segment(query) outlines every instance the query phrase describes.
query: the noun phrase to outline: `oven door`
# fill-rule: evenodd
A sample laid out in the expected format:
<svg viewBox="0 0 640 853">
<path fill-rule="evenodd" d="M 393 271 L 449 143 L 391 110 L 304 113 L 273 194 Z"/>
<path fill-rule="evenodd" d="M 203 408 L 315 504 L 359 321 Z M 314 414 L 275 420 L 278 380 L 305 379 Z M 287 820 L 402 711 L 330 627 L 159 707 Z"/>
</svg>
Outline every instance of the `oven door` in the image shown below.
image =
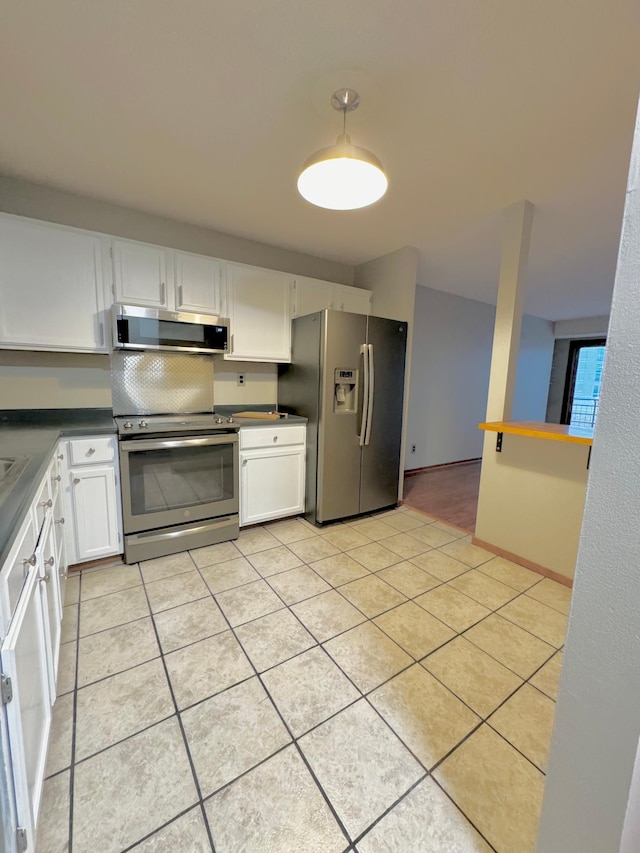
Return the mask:
<svg viewBox="0 0 640 853">
<path fill-rule="evenodd" d="M 237 432 L 193 437 L 172 437 L 122 440 L 119 445 L 123 510 L 123 525 L 125 534 L 151 530 L 188 522 L 219 517 L 237 513 L 239 504 L 238 437 Z"/>
</svg>

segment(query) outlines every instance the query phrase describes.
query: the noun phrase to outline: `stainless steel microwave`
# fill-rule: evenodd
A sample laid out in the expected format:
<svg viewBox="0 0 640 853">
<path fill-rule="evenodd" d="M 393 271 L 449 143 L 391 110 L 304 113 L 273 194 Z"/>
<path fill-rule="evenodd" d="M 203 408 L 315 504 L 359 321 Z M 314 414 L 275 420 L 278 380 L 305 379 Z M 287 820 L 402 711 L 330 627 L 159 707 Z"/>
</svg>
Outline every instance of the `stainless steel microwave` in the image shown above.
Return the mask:
<svg viewBox="0 0 640 853">
<path fill-rule="evenodd" d="M 176 351 L 198 353 L 229 353 L 229 319 L 212 316 L 179 312 L 173 312 L 151 308 L 114 304 L 112 310 L 113 349 Z"/>
</svg>

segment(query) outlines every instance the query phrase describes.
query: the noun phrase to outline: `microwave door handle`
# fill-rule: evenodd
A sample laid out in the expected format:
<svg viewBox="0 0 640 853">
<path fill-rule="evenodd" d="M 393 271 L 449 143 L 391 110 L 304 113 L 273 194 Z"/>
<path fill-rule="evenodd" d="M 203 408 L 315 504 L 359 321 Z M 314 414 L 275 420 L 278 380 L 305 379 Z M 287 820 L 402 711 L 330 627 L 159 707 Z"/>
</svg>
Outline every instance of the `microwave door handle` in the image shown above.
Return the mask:
<svg viewBox="0 0 640 853">
<path fill-rule="evenodd" d="M 362 415 L 361 425 L 359 437 L 359 444 L 361 447 L 365 444 L 367 420 L 369 408 L 369 370 L 368 351 L 367 344 L 360 345 L 360 353 L 363 357 L 363 392 Z"/>
<path fill-rule="evenodd" d="M 238 437 L 237 433 L 228 433 L 220 435 L 191 438 L 157 439 L 150 439 L 140 440 L 136 439 L 120 441 L 119 446 L 121 452 L 133 453 L 132 452 L 153 450 L 226 444 L 234 444 L 238 442 Z"/>
<path fill-rule="evenodd" d="M 369 374 L 369 387 L 368 404 L 367 422 L 365 440 L 365 446 L 369 445 L 371 436 L 373 412 L 374 403 L 375 381 L 374 355 L 373 344 L 368 344 Z"/>
</svg>

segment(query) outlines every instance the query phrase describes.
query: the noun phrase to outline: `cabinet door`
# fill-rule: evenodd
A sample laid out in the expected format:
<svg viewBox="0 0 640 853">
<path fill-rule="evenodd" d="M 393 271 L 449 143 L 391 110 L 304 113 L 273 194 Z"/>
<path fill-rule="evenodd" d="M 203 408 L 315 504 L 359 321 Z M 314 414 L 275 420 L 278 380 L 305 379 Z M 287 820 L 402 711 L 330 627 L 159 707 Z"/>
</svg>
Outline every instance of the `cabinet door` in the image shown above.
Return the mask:
<svg viewBox="0 0 640 853">
<path fill-rule="evenodd" d="M 93 466 L 85 468 L 74 468 L 70 470 L 72 509 L 78 561 L 91 560 L 120 553 L 118 538 L 117 489 L 114 466 Z"/>
<path fill-rule="evenodd" d="M 303 447 L 299 447 L 285 448 L 275 451 L 249 451 L 241 455 L 240 508 L 240 526 L 246 525 L 272 519 L 304 513 L 305 452 Z"/>
<path fill-rule="evenodd" d="M 372 295 L 370 291 L 358 288 L 337 284 L 333 286 L 333 309 L 354 313 L 369 315 L 371 314 L 371 307 Z"/>
<path fill-rule="evenodd" d="M 168 302 L 169 297 L 167 286 L 167 253 L 165 249 L 152 245 L 124 240 L 114 240 L 112 244 L 113 268 L 116 301 L 120 303 L 161 308 L 174 307 Z"/>
<path fill-rule="evenodd" d="M 54 503 L 53 511 L 54 533 L 56 548 L 56 566 L 58 574 L 58 580 L 60 600 L 61 607 L 64 608 L 66 583 L 68 563 L 67 563 L 65 534 L 64 529 L 67 523 L 67 520 L 64 515 L 63 500 L 63 494 L 62 489 L 58 489 Z M 61 617 L 63 612 L 62 608 Z"/>
<path fill-rule="evenodd" d="M 77 230 L 35 222 L 24 218 L 0 215 L 0 346 L 18 348 L 93 351 L 107 351 L 103 315 L 101 237 Z"/>
<path fill-rule="evenodd" d="M 290 362 L 290 294 L 291 278 L 286 274 L 250 267 L 227 264 L 227 282 L 233 349 L 231 354 L 225 355 L 225 359 L 273 362 Z"/>
<path fill-rule="evenodd" d="M 39 584 L 45 623 L 45 632 L 47 640 L 47 659 L 51 699 L 51 704 L 55 701 L 58 664 L 61 630 L 62 607 L 59 580 L 59 570 L 57 562 L 57 547 L 54 534 L 53 522 L 51 520 L 44 529 L 38 549 L 38 559 L 40 571 Z"/>
<path fill-rule="evenodd" d="M 35 553 L 37 537 L 32 512 L 30 511 L 24 520 L 10 553 L 0 573 L 0 636 L 6 635 L 13 614 L 18 604 L 20 596 L 31 566 L 36 564 L 37 558 Z"/>
<path fill-rule="evenodd" d="M 309 278 L 297 277 L 293 283 L 292 294 L 292 317 L 302 316 L 333 307 L 333 289 L 335 285 L 329 282 Z"/>
<path fill-rule="evenodd" d="M 217 259 L 183 252 L 174 252 L 175 268 L 175 290 L 176 310 L 186 311 L 219 316 L 224 316 L 224 308 L 221 289 L 221 263 Z"/>
<path fill-rule="evenodd" d="M 27 831 L 28 851 L 35 851 L 34 834 L 40 806 L 51 717 L 51 707 L 47 660 L 47 642 L 38 568 L 33 566 L 30 572 L 10 629 L 0 649 L 3 674 L 11 679 L 13 698 L 6 706 L 9 741 L 12 759 L 18 825 Z"/>
</svg>

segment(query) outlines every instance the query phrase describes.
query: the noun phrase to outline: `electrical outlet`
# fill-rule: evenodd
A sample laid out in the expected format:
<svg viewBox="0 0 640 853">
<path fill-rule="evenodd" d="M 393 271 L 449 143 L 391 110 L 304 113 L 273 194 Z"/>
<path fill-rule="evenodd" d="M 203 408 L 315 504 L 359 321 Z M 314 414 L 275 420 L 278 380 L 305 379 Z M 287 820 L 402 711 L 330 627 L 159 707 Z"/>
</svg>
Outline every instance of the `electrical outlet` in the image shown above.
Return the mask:
<svg viewBox="0 0 640 853">
<path fill-rule="evenodd" d="M 237 383 L 240 387 L 245 385 L 245 374 L 241 373 L 237 375 Z"/>
<path fill-rule="evenodd" d="M 416 446 L 417 445 L 413 444 L 411 446 L 411 453 L 415 453 L 416 451 Z"/>
</svg>

